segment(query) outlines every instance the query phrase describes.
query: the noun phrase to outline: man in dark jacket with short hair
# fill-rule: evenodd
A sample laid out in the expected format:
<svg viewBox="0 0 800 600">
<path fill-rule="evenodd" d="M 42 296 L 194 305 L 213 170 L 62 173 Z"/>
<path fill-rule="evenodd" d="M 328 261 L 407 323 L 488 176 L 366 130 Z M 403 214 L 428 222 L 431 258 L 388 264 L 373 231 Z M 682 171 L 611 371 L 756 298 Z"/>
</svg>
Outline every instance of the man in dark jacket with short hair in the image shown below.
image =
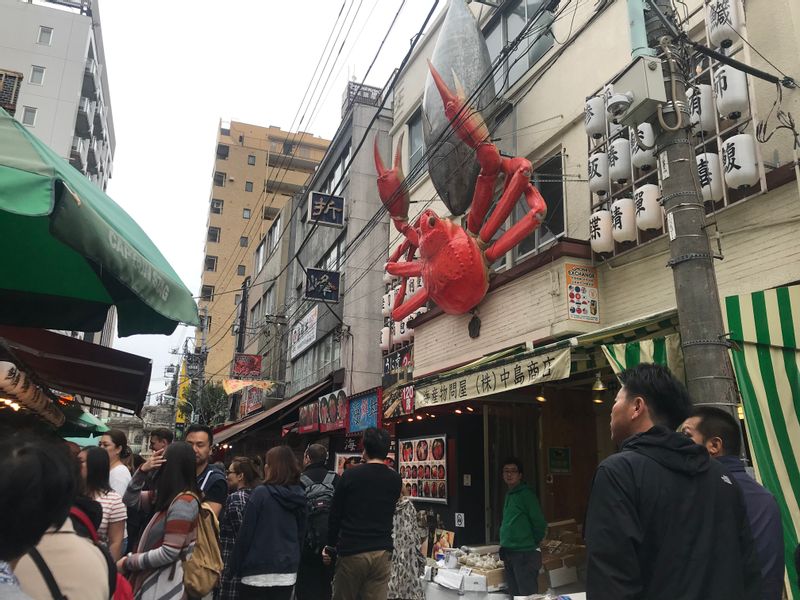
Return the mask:
<svg viewBox="0 0 800 600">
<path fill-rule="evenodd" d="M 331 600 L 331 584 L 333 577 L 333 566 L 323 564 L 320 552 L 327 541 L 327 530 L 322 533 L 326 536 L 319 548 L 314 548 L 304 545 L 295 591 L 298 600 Z M 334 491 L 339 479 L 337 474 L 327 468 L 328 452 L 327 448 L 320 444 L 310 444 L 303 456 L 304 471 L 302 475 L 301 482 L 307 494 L 312 484 L 323 484 L 327 477 Z M 309 529 L 313 525 L 309 520 Z M 310 533 L 307 528 L 307 538 Z"/>
<path fill-rule="evenodd" d="M 706 450 L 675 430 L 689 415 L 692 406 L 686 389 L 664 366 L 641 363 L 619 375 L 622 385 L 611 411 L 611 438 L 622 450 L 601 463 L 595 475 L 586 518 L 585 533 L 588 554 L 587 575 L 587 600 L 760 600 L 761 577 L 741 492 L 722 465 L 711 460 Z"/>
</svg>

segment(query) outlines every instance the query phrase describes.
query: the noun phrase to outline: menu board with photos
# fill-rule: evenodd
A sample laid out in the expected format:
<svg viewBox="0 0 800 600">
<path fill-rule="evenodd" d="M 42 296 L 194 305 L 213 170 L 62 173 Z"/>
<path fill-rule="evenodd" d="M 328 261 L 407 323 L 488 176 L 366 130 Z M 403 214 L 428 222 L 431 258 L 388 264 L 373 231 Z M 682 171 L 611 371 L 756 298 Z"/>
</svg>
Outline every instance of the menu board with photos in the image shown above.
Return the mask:
<svg viewBox="0 0 800 600">
<path fill-rule="evenodd" d="M 442 434 L 416 438 L 400 440 L 398 449 L 399 453 L 399 471 L 404 485 L 413 499 L 422 501 L 447 504 L 448 495 L 447 486 L 446 436 Z"/>
</svg>

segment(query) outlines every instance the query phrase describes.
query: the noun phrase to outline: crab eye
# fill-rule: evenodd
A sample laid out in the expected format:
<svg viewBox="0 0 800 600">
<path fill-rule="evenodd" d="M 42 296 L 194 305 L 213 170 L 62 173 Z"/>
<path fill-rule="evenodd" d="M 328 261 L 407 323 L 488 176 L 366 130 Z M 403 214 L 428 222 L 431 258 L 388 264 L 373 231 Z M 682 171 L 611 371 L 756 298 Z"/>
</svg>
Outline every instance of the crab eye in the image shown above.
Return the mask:
<svg viewBox="0 0 800 600">
<path fill-rule="evenodd" d="M 434 227 L 436 223 L 436 219 L 434 216 L 430 216 L 428 219 L 428 223 L 430 227 Z"/>
</svg>

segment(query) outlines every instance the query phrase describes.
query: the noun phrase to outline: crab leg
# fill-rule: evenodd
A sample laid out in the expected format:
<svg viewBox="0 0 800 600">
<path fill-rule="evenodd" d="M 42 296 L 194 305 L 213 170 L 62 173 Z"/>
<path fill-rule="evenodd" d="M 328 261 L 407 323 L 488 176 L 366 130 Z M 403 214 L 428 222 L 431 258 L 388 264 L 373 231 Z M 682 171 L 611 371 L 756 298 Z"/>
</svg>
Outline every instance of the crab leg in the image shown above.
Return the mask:
<svg viewBox="0 0 800 600">
<path fill-rule="evenodd" d="M 396 150 L 392 169 L 387 169 L 382 160 L 378 148 L 376 135 L 374 142 L 374 157 L 376 169 L 378 174 L 377 183 L 380 198 L 388 210 L 396 229 L 404 235 L 415 247 L 419 245 L 418 233 L 409 225 L 408 220 L 409 201 L 408 190 L 402 171 L 401 158 L 403 136 L 401 132 Z"/>
<path fill-rule="evenodd" d="M 400 293 L 395 300 L 395 304 L 392 313 L 392 319 L 396 321 L 402 320 L 426 304 L 429 297 L 429 293 L 427 288 L 421 288 L 412 296 L 407 300 L 403 302 Z M 404 282 L 402 291 L 404 297 L 405 287 Z"/>
<path fill-rule="evenodd" d="M 417 248 L 412 246 L 408 248 L 406 255 L 406 261 L 401 263 L 396 262 L 385 265 L 389 273 L 395 275 L 400 275 L 402 278 L 401 286 L 395 299 L 392 315 L 393 320 L 401 320 L 427 302 L 428 295 L 425 293 L 424 298 L 418 298 L 419 292 L 415 293 L 408 302 L 404 302 L 407 286 L 407 281 L 409 276 L 418 276 L 422 274 L 422 263 L 414 260 L 414 256 L 416 252 Z M 407 311 L 408 306 L 414 306 Z M 415 304 L 421 301 L 421 304 Z"/>
<path fill-rule="evenodd" d="M 524 190 L 525 197 L 529 210 L 524 216 L 507 231 L 500 236 L 497 241 L 484 252 L 489 265 L 518 244 L 540 226 L 547 213 L 547 206 L 540 192 L 529 182 Z"/>
<path fill-rule="evenodd" d="M 495 234 L 505 221 L 513 209 L 517 201 L 530 184 L 529 181 L 531 166 L 527 160 L 516 161 L 519 166 L 513 173 L 496 206 L 494 211 L 480 230 L 480 239 L 485 243 L 489 243 Z"/>
</svg>

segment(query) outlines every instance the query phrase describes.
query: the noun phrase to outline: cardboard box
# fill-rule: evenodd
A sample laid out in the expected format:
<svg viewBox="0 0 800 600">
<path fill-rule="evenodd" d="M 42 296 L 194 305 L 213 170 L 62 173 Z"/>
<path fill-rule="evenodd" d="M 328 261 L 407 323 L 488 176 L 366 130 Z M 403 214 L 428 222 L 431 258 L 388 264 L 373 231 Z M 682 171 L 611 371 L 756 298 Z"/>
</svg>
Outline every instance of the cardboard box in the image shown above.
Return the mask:
<svg viewBox="0 0 800 600">
<path fill-rule="evenodd" d="M 576 567 L 567 567 L 565 566 L 557 569 L 549 570 L 548 573 L 550 587 L 555 588 L 578 582 L 577 571 Z"/>
<path fill-rule="evenodd" d="M 464 577 L 462 585 L 462 592 L 488 592 L 487 578 L 481 575 L 471 574 Z"/>
<path fill-rule="evenodd" d="M 489 591 L 500 589 L 501 587 L 505 587 L 505 569 L 503 568 L 488 570 L 477 569 L 473 568 L 472 571 L 472 575 L 484 576 L 486 583 L 486 587 Z"/>
</svg>

